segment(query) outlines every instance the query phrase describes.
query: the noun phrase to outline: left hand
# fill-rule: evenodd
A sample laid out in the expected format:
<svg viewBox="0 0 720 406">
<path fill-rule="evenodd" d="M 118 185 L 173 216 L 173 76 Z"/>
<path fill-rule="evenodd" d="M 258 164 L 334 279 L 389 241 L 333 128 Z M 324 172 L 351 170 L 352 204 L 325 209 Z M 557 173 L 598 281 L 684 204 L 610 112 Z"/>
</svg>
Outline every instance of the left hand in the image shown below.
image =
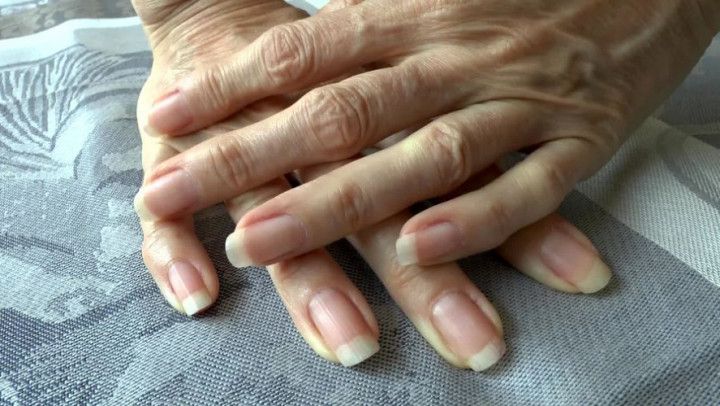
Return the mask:
<svg viewBox="0 0 720 406">
<path fill-rule="evenodd" d="M 401 264 L 433 264 L 446 262 L 498 246 L 515 231 L 551 213 L 575 184 L 603 166 L 629 133 L 689 71 L 717 30 L 714 16 L 702 15 L 701 0 L 630 0 L 622 2 L 599 2 L 592 0 L 527 1 L 511 0 L 443 1 L 431 0 L 370 1 L 271 29 L 231 59 L 177 83 L 151 110 L 149 122 L 160 133 L 179 134 L 199 129 L 258 99 L 314 86 L 341 73 L 372 63 L 377 69 L 313 89 L 286 110 L 256 124 L 207 141 L 158 165 L 149 175 L 138 202 L 150 216 L 175 219 L 238 194 L 298 168 L 344 159 L 404 128 L 427 123 L 412 135 L 385 150 L 349 163 L 301 186 L 283 193 L 245 214 L 228 240 L 228 254 L 234 265 L 264 264 L 300 255 L 375 223 L 422 200 L 448 193 L 511 151 L 534 149 L 523 161 L 489 184 L 423 211 L 405 223 L 396 245 Z"/>
</svg>

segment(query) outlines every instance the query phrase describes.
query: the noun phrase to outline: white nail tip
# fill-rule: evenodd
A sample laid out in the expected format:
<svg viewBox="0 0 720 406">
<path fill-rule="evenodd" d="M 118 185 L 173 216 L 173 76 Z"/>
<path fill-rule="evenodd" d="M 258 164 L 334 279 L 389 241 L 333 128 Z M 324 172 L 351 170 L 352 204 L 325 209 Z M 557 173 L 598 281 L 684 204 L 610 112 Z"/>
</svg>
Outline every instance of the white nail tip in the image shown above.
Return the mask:
<svg viewBox="0 0 720 406">
<path fill-rule="evenodd" d="M 609 282 L 612 276 L 612 274 L 607 266 L 600 259 L 596 259 L 586 279 L 580 282 L 576 283 L 577 288 L 584 293 L 589 294 L 594 293 L 604 288 Z"/>
<path fill-rule="evenodd" d="M 417 263 L 418 261 L 415 245 L 415 237 L 413 234 L 401 236 L 396 242 L 396 250 L 397 260 L 400 265 L 407 266 L 412 265 Z"/>
<path fill-rule="evenodd" d="M 247 253 L 244 248 L 244 234 L 242 230 L 237 230 L 229 235 L 225 243 L 226 254 L 230 263 L 235 267 L 239 268 L 253 265 L 253 262 Z"/>
<path fill-rule="evenodd" d="M 348 367 L 356 365 L 362 362 L 378 352 L 379 348 L 377 341 L 369 337 L 361 336 L 362 337 L 357 337 L 348 343 L 338 347 L 335 352 L 338 359 L 342 365 Z"/>
<path fill-rule="evenodd" d="M 505 352 L 505 347 L 503 343 L 489 342 L 484 349 L 473 356 L 468 361 L 468 365 L 475 371 L 483 371 L 489 368 L 498 362 Z"/>
<path fill-rule="evenodd" d="M 142 197 L 142 191 L 140 191 L 135 197 L 133 202 L 135 210 L 141 220 L 147 220 L 145 221 L 153 220 L 156 218 L 147 208 Z"/>
<path fill-rule="evenodd" d="M 207 292 L 203 290 L 194 293 L 185 298 L 182 302 L 182 306 L 185 312 L 189 317 L 208 307 L 212 304 L 212 300 L 210 296 Z"/>
</svg>

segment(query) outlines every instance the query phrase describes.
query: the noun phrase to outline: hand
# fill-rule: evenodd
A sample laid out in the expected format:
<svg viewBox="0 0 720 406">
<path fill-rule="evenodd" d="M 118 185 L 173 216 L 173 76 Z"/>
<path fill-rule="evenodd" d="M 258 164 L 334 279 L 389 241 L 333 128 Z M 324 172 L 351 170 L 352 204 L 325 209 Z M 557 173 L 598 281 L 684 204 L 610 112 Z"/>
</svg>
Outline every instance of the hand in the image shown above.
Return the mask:
<svg viewBox="0 0 720 406">
<path fill-rule="evenodd" d="M 164 161 L 202 141 L 260 120 L 282 110 L 292 100 L 278 97 L 257 102 L 223 122 L 195 134 L 179 138 L 158 137 L 146 132 L 143 120 L 159 92 L 169 83 L 203 67 L 224 61 L 229 48 L 242 47 L 270 26 L 301 18 L 297 11 L 278 2 L 266 2 L 260 7 L 246 8 L 243 2 L 218 2 L 204 10 L 214 14 L 214 19 L 193 8 L 201 2 L 168 2 L 152 10 L 139 0 L 135 6 L 144 23 L 153 50 L 154 62 L 152 72 L 140 95 L 138 108 L 143 146 L 143 165 L 147 174 Z M 435 267 L 405 266 L 398 264 L 388 242 L 396 239 L 401 226 L 410 216 L 402 213 L 351 236 L 350 240 L 375 271 L 399 305 L 438 352 L 456 366 L 484 369 L 498 359 L 504 349 L 500 319 L 491 305 L 454 262 Z M 377 348 L 378 327 L 371 310 L 362 296 L 324 250 L 315 250 L 305 255 L 268 266 L 269 272 L 300 333 L 316 352 L 329 360 L 350 365 L 369 357 Z M 569 292 L 588 291 L 587 281 L 593 276 L 596 290 L 608 283 L 609 273 L 589 240 L 570 224 L 555 214 L 515 234 L 500 249 L 500 254 L 522 271 L 553 288 Z M 218 296 L 218 281 L 214 267 L 193 230 L 190 215 L 170 220 L 144 219 L 142 225 L 144 234 L 143 255 L 150 272 L 166 298 L 178 311 L 191 315 L 208 307 Z M 226 201 L 225 206 L 235 222 L 255 206 L 289 189 L 283 179 L 277 179 Z M 580 247 L 579 266 L 556 267 L 552 254 Z M 297 174 L 305 180 L 312 180 L 341 162 L 302 170 Z M 500 174 L 493 168 L 474 180 L 474 188 Z"/>
<path fill-rule="evenodd" d="M 234 265 L 265 264 L 300 255 L 386 218 L 424 199 L 446 194 L 509 152 L 532 150 L 523 161 L 489 184 L 426 210 L 406 222 L 395 245 L 402 264 L 438 264 L 496 247 L 516 231 L 551 213 L 578 181 L 592 174 L 609 159 L 629 133 L 687 73 L 717 30 L 718 2 L 694 0 L 634 0 L 622 2 L 599 2 L 590 0 L 532 1 L 368 0 L 360 4 L 271 29 L 232 58 L 179 81 L 151 111 L 149 122 L 159 133 L 178 134 L 198 129 L 259 99 L 313 86 L 346 71 L 371 63 L 376 69 L 313 89 L 285 111 L 257 124 L 216 137 L 164 162 L 153 170 L 139 200 L 148 215 L 164 219 L 184 216 L 298 168 L 347 158 L 401 129 L 427 123 L 410 136 L 390 148 L 355 161 L 274 198 L 245 214 L 228 240 L 228 254 Z"/>
</svg>

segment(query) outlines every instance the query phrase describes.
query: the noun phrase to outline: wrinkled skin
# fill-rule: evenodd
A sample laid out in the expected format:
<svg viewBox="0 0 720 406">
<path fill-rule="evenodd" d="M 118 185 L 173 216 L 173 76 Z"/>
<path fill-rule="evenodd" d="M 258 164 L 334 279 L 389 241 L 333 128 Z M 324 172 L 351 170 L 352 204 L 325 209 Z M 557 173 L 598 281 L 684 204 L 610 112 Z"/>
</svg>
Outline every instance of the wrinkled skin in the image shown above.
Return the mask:
<svg viewBox="0 0 720 406">
<path fill-rule="evenodd" d="M 304 18 L 300 12 L 277 1 L 137 1 L 134 5 L 142 19 L 152 48 L 154 61 L 151 74 L 141 92 L 138 102 L 138 117 L 143 146 L 143 162 L 146 178 L 160 165 L 197 144 L 245 127 L 280 112 L 298 97 L 280 95 L 254 102 L 238 113 L 201 131 L 175 138 L 154 135 L 148 132 L 146 120 L 152 104 L 168 86 L 197 72 L 222 63 L 271 27 Z M 392 247 L 403 223 L 411 217 L 406 211 L 369 226 L 351 236 L 350 240 L 371 266 L 403 310 L 437 351 L 455 366 L 485 369 L 472 359 L 475 353 L 490 345 L 502 355 L 502 329 L 498 315 L 487 300 L 454 263 L 433 266 L 399 265 Z M 350 339 L 320 326 L 310 310 L 313 297 L 328 291 L 338 292 L 345 298 L 330 297 L 336 302 L 344 300 L 355 308 L 349 310 L 338 304 L 343 317 L 354 325 L 344 329 L 376 343 L 379 331 L 371 310 L 360 293 L 323 250 L 314 250 L 304 255 L 272 264 L 268 270 L 299 331 L 316 352 L 332 361 L 344 361 L 338 354 L 344 340 Z M 515 233 L 500 248 L 499 253 L 517 268 L 543 283 L 563 291 L 589 293 L 606 285 L 609 274 L 589 240 L 576 229 L 556 215 L 551 215 Z M 142 226 L 144 234 L 143 255 L 150 272 L 168 301 L 181 312 L 192 314 L 209 306 L 218 297 L 218 280 L 212 263 L 194 233 L 191 212 L 171 219 L 142 218 Z M 246 191 L 225 197 L 225 204 L 234 221 L 238 221 L 249 211 L 289 189 L 283 177 L 277 177 Z M 467 329 L 467 337 L 458 337 L 452 326 L 442 321 L 444 314 L 436 309 L 436 302 L 445 295 L 459 292 L 469 298 L 473 308 L 457 311 L 467 311 L 466 320 L 475 320 Z M 564 270 L 553 269 L 543 249 L 551 239 L 560 251 L 582 248 L 584 253 L 579 263 L 566 262 Z M 453 192 L 458 195 L 487 183 L 501 173 L 491 168 L 474 177 Z M 342 161 L 302 169 L 297 175 L 308 182 L 348 162 Z M 184 299 L 203 291 L 209 300 L 188 302 Z M 601 284 L 587 290 L 587 279 L 601 279 Z"/>
<path fill-rule="evenodd" d="M 523 161 L 492 182 L 419 213 L 404 224 L 396 249 L 401 264 L 439 264 L 496 247 L 516 231 L 551 213 L 577 182 L 599 170 L 632 131 L 686 75 L 717 31 L 719 6 L 713 1 L 663 0 L 603 1 L 593 0 L 527 1 L 369 0 L 270 30 L 247 47 L 164 90 L 173 94 L 150 111 L 149 123 L 156 131 L 175 135 L 201 128 L 263 97 L 316 87 L 283 112 L 243 129 L 230 132 L 195 147 L 161 164 L 153 171 L 139 201 L 145 213 L 165 219 L 185 215 L 298 168 L 344 159 L 404 128 L 421 127 L 406 139 L 376 154 L 352 162 L 256 207 L 244 216 L 228 242 L 228 254 L 235 265 L 266 264 L 300 255 L 402 211 L 415 202 L 449 193 L 511 151 L 531 151 Z M 376 69 L 319 87 L 320 82 L 369 64 Z M 276 235 L 288 236 L 282 249 L 273 243 Z M 285 219 L 271 227 L 266 219 Z M 172 202 L 161 198 L 174 189 Z"/>
</svg>

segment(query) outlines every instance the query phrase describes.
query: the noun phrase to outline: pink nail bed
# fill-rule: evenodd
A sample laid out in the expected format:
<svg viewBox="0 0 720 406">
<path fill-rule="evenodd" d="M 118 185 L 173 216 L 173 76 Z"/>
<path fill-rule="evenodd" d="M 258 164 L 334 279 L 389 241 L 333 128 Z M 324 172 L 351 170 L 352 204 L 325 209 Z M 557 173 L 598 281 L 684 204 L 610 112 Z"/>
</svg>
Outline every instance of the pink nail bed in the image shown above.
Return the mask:
<svg viewBox="0 0 720 406">
<path fill-rule="evenodd" d="M 192 315 L 206 308 L 211 305 L 212 299 L 197 269 L 188 263 L 183 261 L 177 261 L 172 264 L 168 272 L 169 281 L 174 293 L 181 305 L 184 312 L 188 315 Z"/>
<path fill-rule="evenodd" d="M 153 180 L 141 189 L 141 196 L 139 199 L 139 204 L 144 205 L 144 210 L 160 218 L 166 218 L 183 212 L 193 207 L 199 199 L 199 194 L 191 177 L 184 170 L 178 169 L 163 175 L 158 178 Z"/>
<path fill-rule="evenodd" d="M 343 294 L 333 289 L 327 289 L 321 291 L 314 296 L 309 303 L 308 308 L 310 316 L 325 342 L 334 352 L 340 362 L 345 366 L 350 366 L 360 363 L 374 354 L 379 350 L 379 346 L 361 313 L 351 301 Z"/>
<path fill-rule="evenodd" d="M 485 315 L 476 303 L 463 293 L 457 292 L 452 292 L 444 295 L 435 303 L 432 309 L 432 322 L 450 349 L 458 356 L 464 359 L 473 370 L 482 371 L 492 366 L 502 357 L 506 350 L 503 340 L 499 336 L 495 326 L 489 317 Z"/>
<path fill-rule="evenodd" d="M 157 133 L 175 133 L 189 126 L 193 122 L 192 112 L 181 92 L 176 89 L 157 99 L 152 106 L 148 118 L 148 123 Z"/>
<path fill-rule="evenodd" d="M 228 258 L 235 267 L 240 267 L 252 265 L 262 265 L 274 263 L 291 253 L 301 251 L 307 238 L 306 230 L 303 224 L 293 216 L 284 214 L 248 225 L 233 232 L 228 238 L 226 244 L 226 250 Z"/>
<path fill-rule="evenodd" d="M 547 267 L 560 278 L 575 286 L 584 293 L 594 293 L 607 285 L 611 276 L 610 271 L 597 254 L 596 250 L 587 242 L 578 240 L 573 234 L 560 227 L 554 227 L 550 233 L 545 237 L 540 248 L 540 257 Z"/>
</svg>

